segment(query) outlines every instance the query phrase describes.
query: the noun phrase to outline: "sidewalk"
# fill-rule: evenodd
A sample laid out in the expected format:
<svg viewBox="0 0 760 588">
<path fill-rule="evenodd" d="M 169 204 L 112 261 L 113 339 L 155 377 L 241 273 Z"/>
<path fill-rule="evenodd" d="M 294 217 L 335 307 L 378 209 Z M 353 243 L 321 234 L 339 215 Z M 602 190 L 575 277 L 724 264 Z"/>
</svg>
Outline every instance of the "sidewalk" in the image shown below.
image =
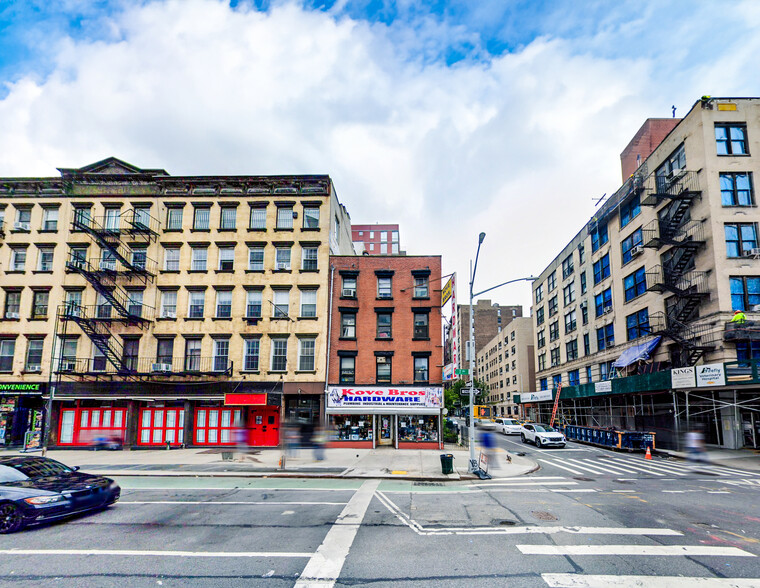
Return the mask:
<svg viewBox="0 0 760 588">
<path fill-rule="evenodd" d="M 295 456 L 285 458 L 284 468 L 281 463 L 283 452 L 278 448 L 250 449 L 243 454 L 231 448 L 233 460 L 225 460 L 222 449 L 161 449 L 128 451 L 50 450 L 46 456 L 71 466 L 80 466 L 83 471 L 112 476 L 224 476 L 364 478 L 381 478 L 438 481 L 454 481 L 476 478 L 468 470 L 469 452 L 456 446 L 447 446 L 443 451 L 433 450 L 357 449 L 326 449 L 324 461 L 315 461 L 312 449 L 300 449 Z M 534 461 L 510 453 L 511 464 L 507 463 L 505 450 L 501 450 L 498 456 L 499 468 L 491 468 L 494 478 L 508 478 L 527 474 L 539 468 Z M 443 452 L 454 455 L 454 474 L 442 474 L 440 456 Z M 22 454 L 15 451 L 2 451 L 0 455 Z M 39 451 L 22 455 L 40 455 Z"/>
<path fill-rule="evenodd" d="M 710 449 L 704 453 L 703 459 L 710 464 L 750 471 L 756 471 L 760 472 L 760 450 L 744 449 L 737 450 L 719 449 Z M 688 453 L 674 450 L 664 450 L 658 449 L 657 452 L 667 454 L 673 457 L 678 457 L 684 459 L 688 459 Z"/>
</svg>

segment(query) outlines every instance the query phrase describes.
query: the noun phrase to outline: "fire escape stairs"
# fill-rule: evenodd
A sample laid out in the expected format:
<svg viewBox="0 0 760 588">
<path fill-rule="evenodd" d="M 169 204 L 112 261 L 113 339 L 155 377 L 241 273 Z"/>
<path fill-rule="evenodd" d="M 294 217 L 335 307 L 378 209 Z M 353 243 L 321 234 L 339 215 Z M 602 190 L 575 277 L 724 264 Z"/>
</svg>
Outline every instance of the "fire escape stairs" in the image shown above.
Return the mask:
<svg viewBox="0 0 760 588">
<path fill-rule="evenodd" d="M 124 373 L 128 372 L 123 360 L 123 347 L 112 334 L 107 321 L 100 320 L 89 316 L 87 307 L 77 305 L 67 304 L 61 307 L 60 315 L 63 320 L 75 322 L 88 337 L 103 355 L 108 362 L 116 369 L 117 373 Z"/>
</svg>

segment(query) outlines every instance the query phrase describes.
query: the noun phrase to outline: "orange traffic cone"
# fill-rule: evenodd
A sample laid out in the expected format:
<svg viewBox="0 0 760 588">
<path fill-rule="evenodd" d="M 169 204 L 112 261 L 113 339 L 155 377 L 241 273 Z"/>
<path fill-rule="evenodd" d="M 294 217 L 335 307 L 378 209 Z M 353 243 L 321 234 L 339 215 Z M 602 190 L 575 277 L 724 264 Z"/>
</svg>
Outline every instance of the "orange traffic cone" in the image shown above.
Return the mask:
<svg viewBox="0 0 760 588">
<path fill-rule="evenodd" d="M 646 460 L 652 460 L 651 450 L 649 446 L 647 446 L 645 457 Z"/>
</svg>

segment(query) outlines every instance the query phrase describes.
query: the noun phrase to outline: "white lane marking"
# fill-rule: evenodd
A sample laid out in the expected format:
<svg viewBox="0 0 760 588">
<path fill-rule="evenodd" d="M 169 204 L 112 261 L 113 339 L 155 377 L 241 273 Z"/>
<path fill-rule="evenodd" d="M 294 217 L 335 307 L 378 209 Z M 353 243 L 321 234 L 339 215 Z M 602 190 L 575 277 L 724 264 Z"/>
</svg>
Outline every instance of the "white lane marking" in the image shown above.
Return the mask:
<svg viewBox="0 0 760 588">
<path fill-rule="evenodd" d="M 571 493 L 595 493 L 599 491 L 595 489 L 582 488 L 580 489 L 558 489 L 552 488 L 548 490 L 551 492 L 555 492 L 560 493 L 558 492 Z"/>
<path fill-rule="evenodd" d="M 75 555 L 97 556 L 154 557 L 184 557 L 207 558 L 242 558 L 265 557 L 290 558 L 307 558 L 312 557 L 314 553 L 296 552 L 222 552 L 174 551 L 126 550 L 85 549 L 6 549 L 0 551 L 1 555 Z"/>
<path fill-rule="evenodd" d="M 538 461 L 540 461 L 551 466 L 560 468 L 565 470 L 576 475 L 582 475 L 582 472 L 560 465 L 552 461 L 543 459 L 539 459 Z"/>
<path fill-rule="evenodd" d="M 285 516 L 287 515 L 291 515 L 295 514 L 295 511 L 290 510 L 286 510 L 281 513 L 281 515 Z"/>
<path fill-rule="evenodd" d="M 640 470 L 635 469 L 625 465 L 615 462 L 615 465 L 609 465 L 610 460 L 605 460 L 607 461 L 601 462 L 600 467 L 603 463 L 603 466 L 620 470 L 620 473 L 629 474 L 636 474 L 640 473 Z"/>
<path fill-rule="evenodd" d="M 709 556 L 732 557 L 756 557 L 755 555 L 735 547 L 709 546 L 700 545 L 696 546 L 681 545 L 675 546 L 653 545 L 515 545 L 521 553 L 529 555 L 565 555 L 588 556 L 627 555 L 634 556 L 638 555 L 645 556 Z"/>
<path fill-rule="evenodd" d="M 537 482 L 517 481 L 513 482 L 499 481 L 500 482 L 484 483 L 475 483 L 471 486 L 482 487 L 494 487 L 498 486 L 505 487 L 527 487 L 531 486 L 570 485 L 577 485 L 577 482 L 571 481 L 557 481 Z"/>
<path fill-rule="evenodd" d="M 542 578 L 549 588 L 607 588 L 612 585 L 621 588 L 640 588 L 645 586 L 649 588 L 690 588 L 694 586 L 734 588 L 755 588 L 760 585 L 760 578 L 731 578 L 667 576 L 600 575 L 590 575 L 555 573 L 544 573 Z"/>
<path fill-rule="evenodd" d="M 663 493 L 684 493 L 687 491 L 681 490 L 662 490 Z"/>
<path fill-rule="evenodd" d="M 727 491 L 707 491 L 708 494 L 731 494 L 731 492 Z"/>
<path fill-rule="evenodd" d="M 349 501 L 331 528 L 320 546 L 308 562 L 296 583 L 294 588 L 331 588 L 336 582 L 371 501 L 380 483 L 380 480 L 368 480 L 362 484 Z"/>
<path fill-rule="evenodd" d="M 625 489 L 627 490 L 612 490 L 613 493 L 634 493 L 637 491 L 635 490 L 629 490 Z"/>
<path fill-rule="evenodd" d="M 563 460 L 556 458 L 554 458 L 562 463 L 571 465 L 573 467 L 579 468 L 598 475 L 608 473 L 610 473 L 600 469 L 602 468 L 597 469 L 594 467 L 589 466 L 578 463 L 579 460 Z"/>
<path fill-rule="evenodd" d="M 300 487 L 295 488 L 287 487 L 185 487 L 163 486 L 156 486 L 135 488 L 127 486 L 122 488 L 122 492 L 155 491 L 170 490 L 178 492 L 189 491 L 227 491 L 231 490 L 240 491 L 256 491 L 260 492 L 279 491 L 304 491 L 347 492 L 352 493 L 357 491 L 357 488 L 322 488 Z M 118 476 L 113 477 L 118 478 Z"/>
<path fill-rule="evenodd" d="M 638 464 L 633 464 L 626 462 L 624 466 L 622 466 L 632 470 L 642 472 L 650 475 L 661 476 L 665 476 L 666 474 L 661 471 L 658 471 L 647 466 Z M 667 476 L 668 475 L 675 475 L 684 476 L 688 474 L 679 472 L 675 472 L 667 471 Z"/>
<path fill-rule="evenodd" d="M 167 505 L 172 504 L 212 505 L 270 505 L 274 506 L 291 505 L 298 505 L 307 506 L 318 505 L 343 506 L 347 504 L 346 502 L 300 502 L 278 501 L 183 501 L 179 500 L 169 501 L 128 501 L 120 500 L 117 504 L 134 504 L 138 505 L 155 504 Z"/>
</svg>

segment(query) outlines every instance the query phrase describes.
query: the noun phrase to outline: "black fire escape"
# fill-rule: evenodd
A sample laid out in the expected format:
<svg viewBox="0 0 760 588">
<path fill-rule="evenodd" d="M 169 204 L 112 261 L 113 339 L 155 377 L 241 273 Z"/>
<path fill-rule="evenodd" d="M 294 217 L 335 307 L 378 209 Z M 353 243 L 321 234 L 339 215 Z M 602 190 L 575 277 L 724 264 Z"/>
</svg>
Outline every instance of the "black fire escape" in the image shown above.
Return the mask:
<svg viewBox="0 0 760 588">
<path fill-rule="evenodd" d="M 646 282 L 648 290 L 670 295 L 665 301 L 666 311 L 650 314 L 649 321 L 652 334 L 665 335 L 677 344 L 676 353 L 672 355 L 673 365 L 693 365 L 708 351 L 713 349 L 709 325 L 697 325 L 692 323 L 698 316 L 698 308 L 709 295 L 707 272 L 693 270 L 695 257 L 705 244 L 703 222 L 691 219 L 691 205 L 701 194 L 697 172 L 681 169 L 666 174 L 652 174 L 642 205 L 657 207 L 662 203 L 668 203 L 658 212 L 658 218 L 642 229 L 642 246 L 662 250 L 661 264 L 646 271 Z"/>
</svg>

